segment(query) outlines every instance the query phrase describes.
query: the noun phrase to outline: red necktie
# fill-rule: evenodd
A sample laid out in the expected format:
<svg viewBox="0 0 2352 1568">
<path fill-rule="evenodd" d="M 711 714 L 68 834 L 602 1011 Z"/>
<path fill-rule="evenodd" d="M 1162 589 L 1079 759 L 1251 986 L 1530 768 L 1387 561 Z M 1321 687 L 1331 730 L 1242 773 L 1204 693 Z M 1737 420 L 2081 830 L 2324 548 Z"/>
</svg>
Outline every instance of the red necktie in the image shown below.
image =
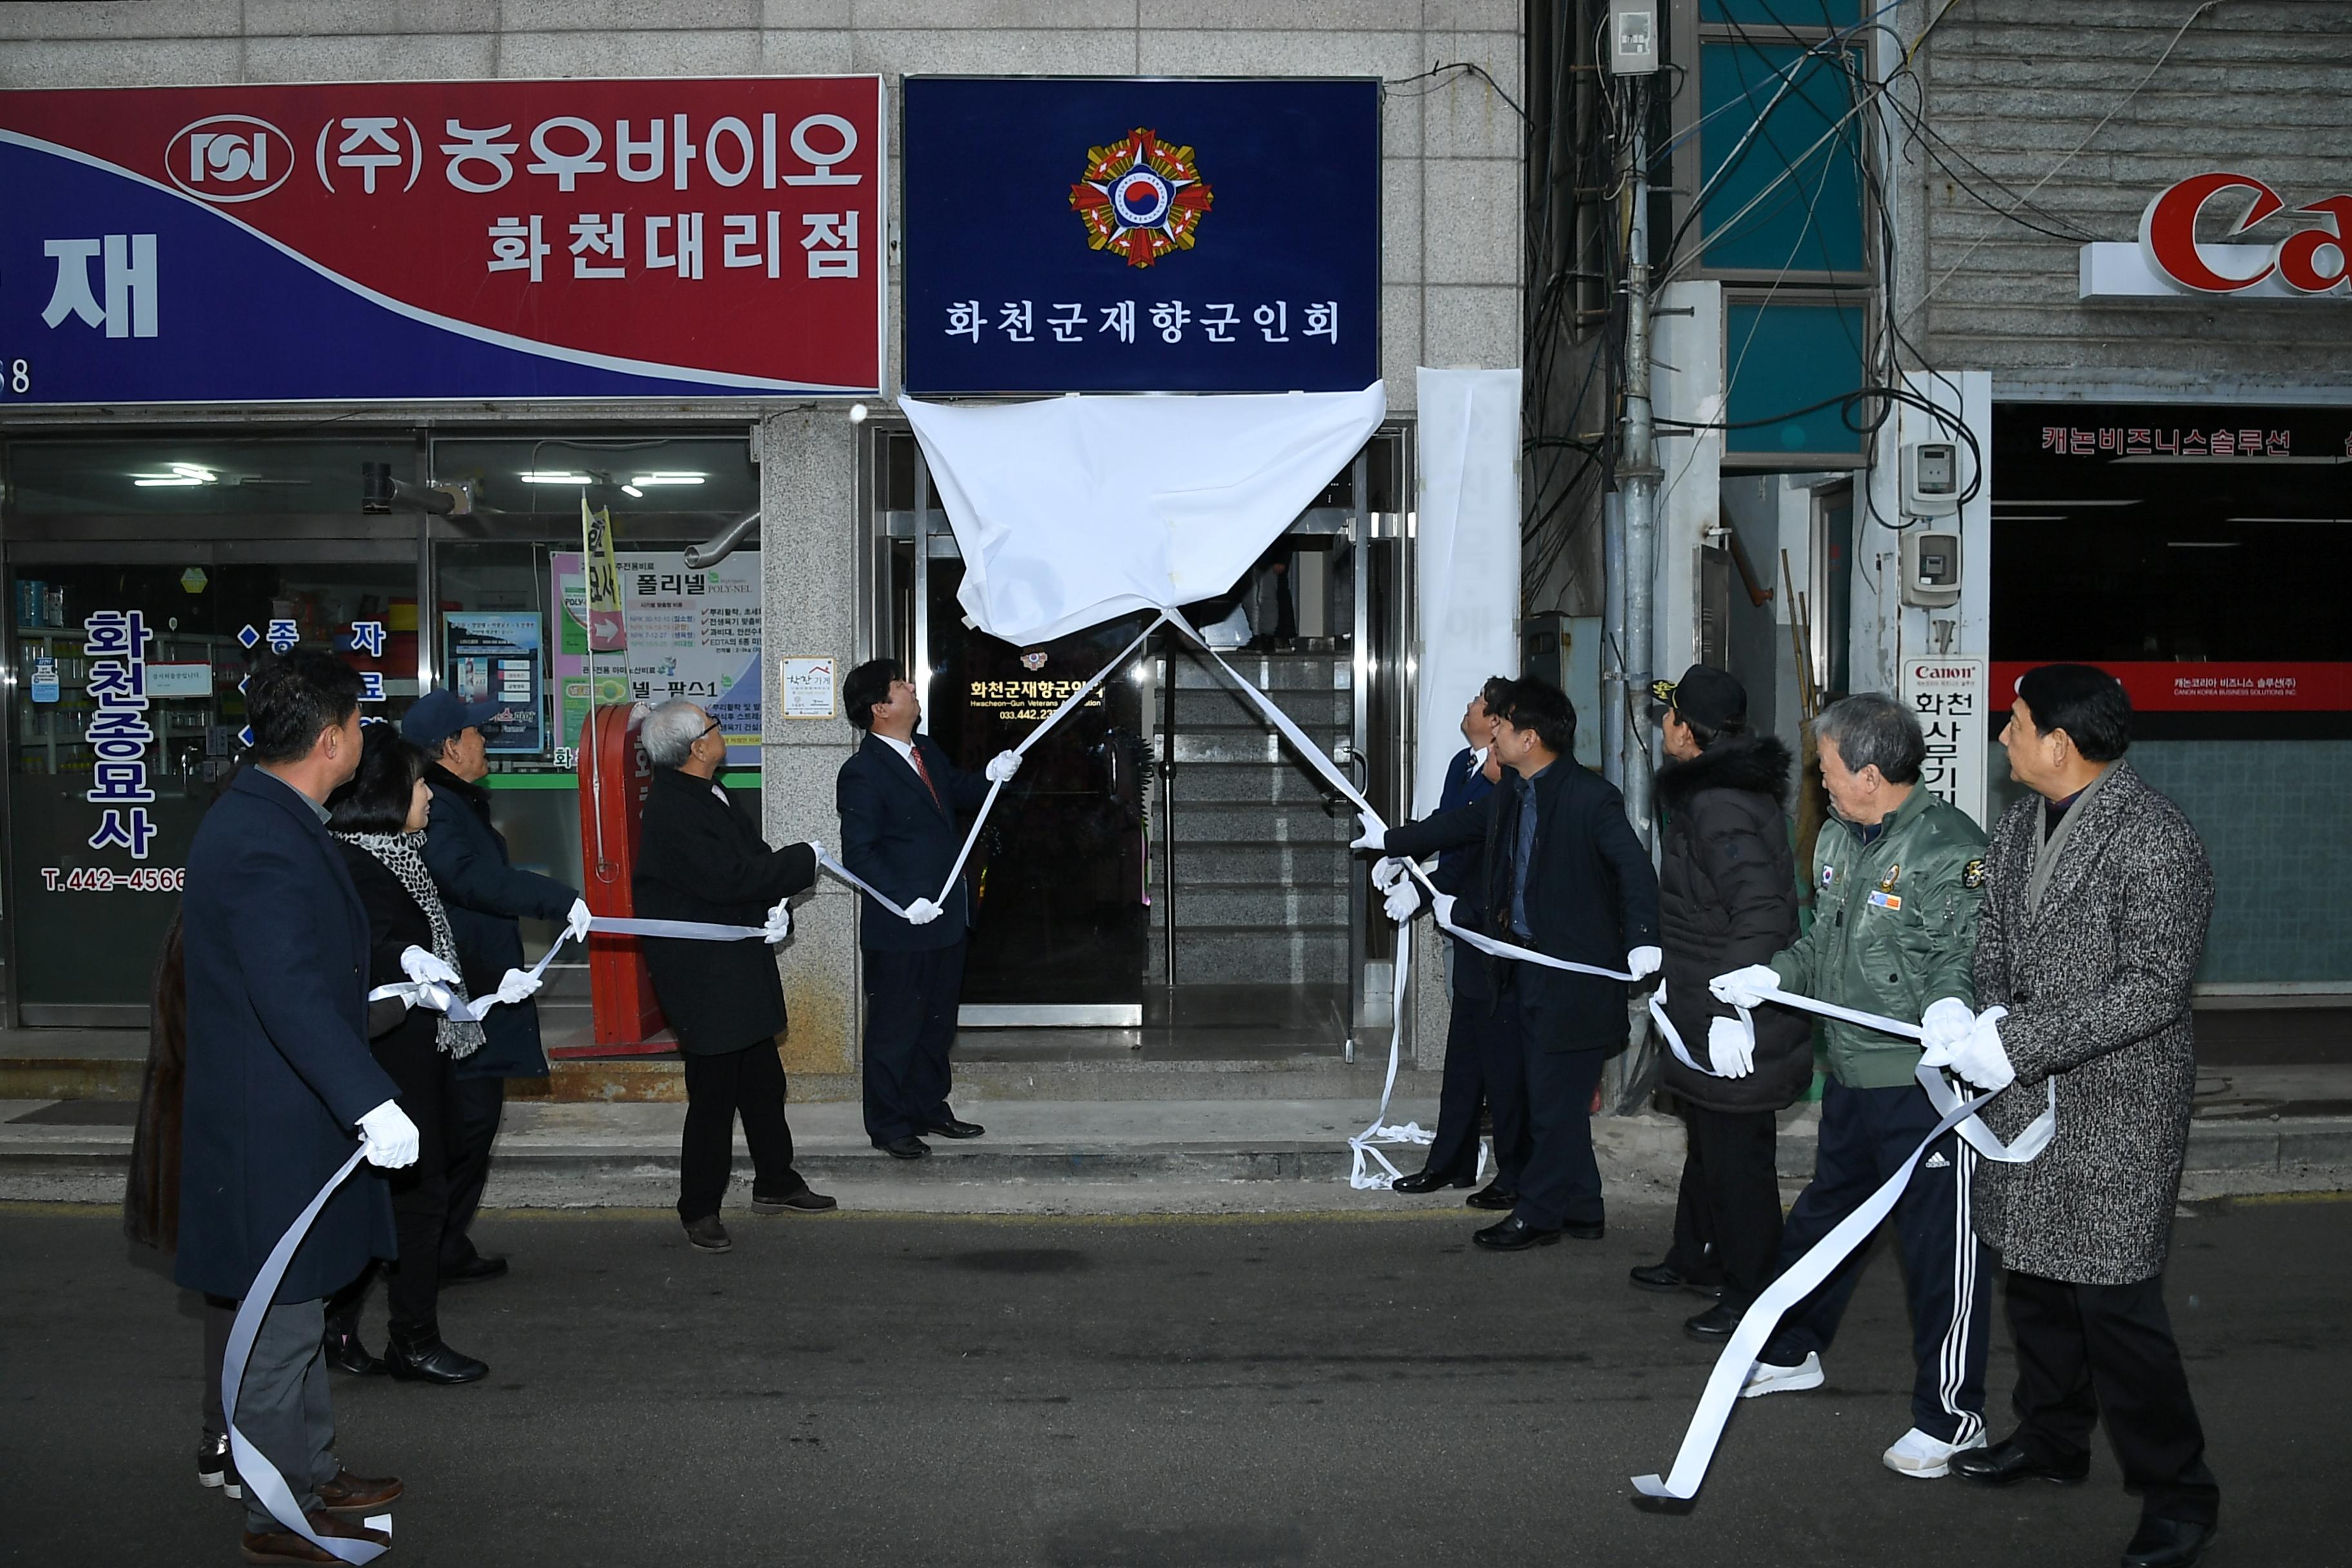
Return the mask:
<svg viewBox="0 0 2352 1568">
<path fill-rule="evenodd" d="M 919 745 L 910 745 L 909 753 L 917 772 L 934 800 L 935 805 L 944 805 L 931 779 Z"/>
</svg>

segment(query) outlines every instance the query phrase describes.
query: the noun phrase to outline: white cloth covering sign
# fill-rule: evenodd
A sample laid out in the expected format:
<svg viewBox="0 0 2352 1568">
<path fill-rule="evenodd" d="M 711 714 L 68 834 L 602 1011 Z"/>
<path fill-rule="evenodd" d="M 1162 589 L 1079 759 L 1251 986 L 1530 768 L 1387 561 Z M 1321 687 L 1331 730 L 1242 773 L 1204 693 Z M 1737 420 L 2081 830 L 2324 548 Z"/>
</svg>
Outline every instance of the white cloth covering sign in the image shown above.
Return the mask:
<svg viewBox="0 0 2352 1568">
<path fill-rule="evenodd" d="M 1005 641 L 1030 646 L 1140 611 L 1168 611 L 1225 593 L 1373 435 L 1386 411 L 1383 383 L 1357 393 L 1185 397 L 1068 396 L 1012 405 L 964 406 L 901 400 L 939 489 L 965 564 L 959 599 L 974 626 Z"/>
<path fill-rule="evenodd" d="M 1519 484 L 1520 373 L 1517 370 L 1416 370 L 1420 478 L 1417 522 L 1418 747 L 1414 774 L 1413 810 L 1417 817 L 1437 810 L 1460 712 L 1487 678 L 1517 674 L 1521 543 Z"/>
</svg>

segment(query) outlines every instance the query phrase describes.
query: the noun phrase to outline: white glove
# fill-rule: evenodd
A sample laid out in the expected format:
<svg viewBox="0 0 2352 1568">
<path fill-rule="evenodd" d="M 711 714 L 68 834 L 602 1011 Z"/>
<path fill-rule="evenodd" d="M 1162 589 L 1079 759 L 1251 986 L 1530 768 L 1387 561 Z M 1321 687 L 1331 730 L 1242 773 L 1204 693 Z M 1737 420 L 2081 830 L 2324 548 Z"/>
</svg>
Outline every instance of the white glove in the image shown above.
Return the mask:
<svg viewBox="0 0 2352 1568">
<path fill-rule="evenodd" d="M 765 942 L 771 946 L 780 944 L 789 937 L 791 931 L 791 916 L 788 900 L 780 900 L 778 904 L 768 911 L 765 925 Z"/>
<path fill-rule="evenodd" d="M 1439 893 L 1433 898 L 1433 906 L 1434 917 L 1443 925 L 1451 925 L 1454 921 L 1454 911 L 1456 902 L 1455 896 Z"/>
<path fill-rule="evenodd" d="M 1634 947 L 1628 952 L 1626 962 L 1627 971 L 1638 981 L 1657 973 L 1662 968 L 1663 957 L 1662 949 L 1654 945 Z"/>
<path fill-rule="evenodd" d="M 1976 1026 L 1976 1013 L 1958 998 L 1946 997 L 1936 1002 L 1927 1009 L 1921 1021 L 1923 1054 L 1922 1066 L 1941 1067 L 1950 1064 L 1954 1049 L 1961 1044 Z"/>
<path fill-rule="evenodd" d="M 575 899 L 566 918 L 565 937 L 576 942 L 585 942 L 590 933 L 593 912 L 584 899 Z"/>
<path fill-rule="evenodd" d="M 368 1162 L 383 1168 L 398 1168 L 414 1164 L 419 1157 L 420 1136 L 417 1128 L 394 1100 L 387 1100 L 362 1116 L 357 1124 L 362 1134 L 363 1153 Z"/>
<path fill-rule="evenodd" d="M 1373 886 L 1383 891 L 1392 889 L 1400 879 L 1407 878 L 1409 874 L 1403 862 L 1396 858 L 1383 857 L 1372 865 L 1370 876 Z"/>
<path fill-rule="evenodd" d="M 1021 753 L 1014 750 L 1008 749 L 998 753 L 984 767 L 984 775 L 991 784 L 999 784 L 1009 783 L 1018 772 L 1023 761 Z"/>
<path fill-rule="evenodd" d="M 1354 850 L 1385 851 L 1385 840 L 1388 829 L 1376 815 L 1369 811 L 1360 812 L 1360 822 L 1363 829 L 1362 836 L 1351 843 L 1350 848 Z"/>
<path fill-rule="evenodd" d="M 463 985 L 461 977 L 452 967 L 428 950 L 417 945 L 410 945 L 403 951 L 400 959 L 402 968 L 411 980 L 419 983 L 436 983 L 445 986 L 457 987 Z"/>
<path fill-rule="evenodd" d="M 1385 910 L 1391 921 L 1401 925 L 1408 921 L 1422 905 L 1422 896 L 1419 889 L 1409 877 L 1399 879 L 1387 892 L 1384 900 Z"/>
<path fill-rule="evenodd" d="M 1972 1030 L 1952 1052 L 1949 1065 L 1953 1072 L 1967 1082 L 1989 1090 L 2005 1089 L 2014 1082 L 2017 1075 L 2010 1061 L 1997 1028 L 1998 1022 L 2008 1015 L 2005 1007 L 1992 1007 L 1978 1017 Z"/>
<path fill-rule="evenodd" d="M 509 968 L 502 977 L 495 992 L 496 1002 L 510 1005 L 527 1000 L 542 987 L 543 978 L 520 968 Z"/>
<path fill-rule="evenodd" d="M 1709 981 L 1709 990 L 1716 998 L 1728 1005 L 1754 1007 L 1764 1003 L 1764 992 L 1780 989 L 1780 977 L 1769 965 L 1756 964 L 1718 975 Z"/>
<path fill-rule="evenodd" d="M 1711 1068 L 1717 1076 L 1728 1079 L 1744 1078 L 1753 1071 L 1754 1042 L 1750 1029 L 1738 1018 L 1717 1016 L 1710 1020 L 1707 1046 Z"/>
<path fill-rule="evenodd" d="M 906 907 L 905 913 L 909 924 L 923 925 L 940 918 L 943 911 L 939 904 L 927 898 L 920 898 Z"/>
</svg>

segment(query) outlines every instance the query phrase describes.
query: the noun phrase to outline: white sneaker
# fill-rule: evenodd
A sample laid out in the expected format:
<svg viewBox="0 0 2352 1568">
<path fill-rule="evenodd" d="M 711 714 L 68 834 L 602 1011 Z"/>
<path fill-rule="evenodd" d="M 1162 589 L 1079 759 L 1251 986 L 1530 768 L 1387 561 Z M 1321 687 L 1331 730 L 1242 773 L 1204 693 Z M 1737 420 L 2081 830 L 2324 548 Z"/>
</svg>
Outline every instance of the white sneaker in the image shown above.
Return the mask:
<svg viewBox="0 0 2352 1568">
<path fill-rule="evenodd" d="M 1946 1443 L 1914 1426 L 1896 1441 L 1883 1456 L 1885 1465 L 1896 1473 L 1918 1479 L 1938 1479 L 1948 1474 L 1950 1458 L 1958 1452 L 1985 1446 L 1986 1440 L 1981 1431 L 1961 1443 Z"/>
<path fill-rule="evenodd" d="M 1759 1360 L 1751 1368 L 1739 1397 L 1749 1398 L 1775 1393 L 1810 1390 L 1823 1385 L 1825 1376 L 1817 1352 L 1809 1352 L 1802 1363 L 1793 1365 L 1778 1364 Z"/>
</svg>

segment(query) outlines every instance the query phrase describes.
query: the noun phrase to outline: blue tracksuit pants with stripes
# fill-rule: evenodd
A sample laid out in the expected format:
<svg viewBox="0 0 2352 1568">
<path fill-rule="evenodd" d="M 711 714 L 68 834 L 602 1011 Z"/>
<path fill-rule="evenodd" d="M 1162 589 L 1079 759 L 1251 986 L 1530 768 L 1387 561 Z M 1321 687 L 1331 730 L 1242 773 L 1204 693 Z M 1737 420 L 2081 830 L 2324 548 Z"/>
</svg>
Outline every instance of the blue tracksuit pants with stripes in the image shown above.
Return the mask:
<svg viewBox="0 0 2352 1568">
<path fill-rule="evenodd" d="M 1912 1403 L 1915 1426 L 1947 1443 L 1969 1443 L 1982 1433 L 1991 1256 L 1973 1232 L 1970 1188 L 1976 1154 L 1948 1132 L 1920 1163 L 1891 1216 L 1903 1261 L 1916 1363 Z M 1852 1089 L 1832 1081 L 1824 1089 L 1815 1174 L 1787 1216 L 1778 1268 L 1785 1269 L 1863 1203 L 1915 1150 L 1940 1118 L 1919 1087 Z M 1760 1359 L 1775 1364 L 1794 1364 L 1830 1347 L 1869 1250 L 1866 1245 L 1784 1318 Z"/>
</svg>

